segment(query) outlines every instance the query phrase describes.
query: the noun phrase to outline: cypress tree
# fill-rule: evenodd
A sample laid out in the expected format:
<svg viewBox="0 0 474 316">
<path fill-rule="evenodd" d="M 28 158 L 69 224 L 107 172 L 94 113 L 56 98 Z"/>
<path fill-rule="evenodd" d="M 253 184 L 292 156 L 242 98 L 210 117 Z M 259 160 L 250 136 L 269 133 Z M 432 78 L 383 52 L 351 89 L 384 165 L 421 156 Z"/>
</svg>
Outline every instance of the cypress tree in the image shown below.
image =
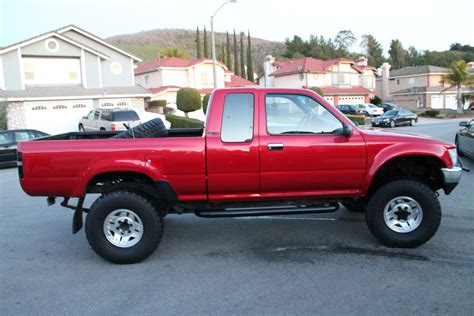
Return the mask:
<svg viewBox="0 0 474 316">
<path fill-rule="evenodd" d="M 197 59 L 200 59 L 202 57 L 201 53 L 200 36 L 199 32 L 199 28 L 197 25 L 196 36 L 196 45 L 197 55 Z"/>
<path fill-rule="evenodd" d="M 244 55 L 244 51 L 243 38 L 244 34 L 242 31 L 240 34 L 240 72 L 242 77 L 245 78 L 246 78 L 245 61 Z"/>
<path fill-rule="evenodd" d="M 226 49 L 227 51 L 226 64 L 229 70 L 231 70 L 233 69 L 232 64 L 231 54 L 230 39 L 229 34 L 230 33 L 226 32 L 227 40 L 227 45 Z"/>
<path fill-rule="evenodd" d="M 238 57 L 238 51 L 236 35 L 235 30 L 234 28 L 234 35 L 233 39 L 234 45 L 234 73 L 239 76 L 240 76 L 240 67 Z"/>
<path fill-rule="evenodd" d="M 252 58 L 254 58 L 252 56 L 251 39 L 249 31 L 248 31 L 247 58 L 247 79 L 250 81 L 254 82 L 255 78 L 254 79 L 254 74 Z"/>
<path fill-rule="evenodd" d="M 225 46 L 224 42 L 222 42 L 221 49 L 221 59 L 222 63 L 226 64 L 226 57 Z"/>
<path fill-rule="evenodd" d="M 209 57 L 208 53 L 208 49 L 207 36 L 206 27 L 204 26 L 203 44 L 204 46 L 204 58 L 208 58 Z"/>
</svg>

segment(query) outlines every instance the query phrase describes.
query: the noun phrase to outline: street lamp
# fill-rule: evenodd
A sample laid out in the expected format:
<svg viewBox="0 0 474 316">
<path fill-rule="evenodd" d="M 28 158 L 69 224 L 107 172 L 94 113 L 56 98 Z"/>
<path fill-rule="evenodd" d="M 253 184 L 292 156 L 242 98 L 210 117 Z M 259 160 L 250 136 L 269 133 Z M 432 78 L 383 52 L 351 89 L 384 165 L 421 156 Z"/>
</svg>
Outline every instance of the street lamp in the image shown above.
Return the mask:
<svg viewBox="0 0 474 316">
<path fill-rule="evenodd" d="M 214 88 L 217 88 L 217 76 L 216 63 L 215 42 L 215 38 L 213 22 L 215 16 L 221 8 L 225 5 L 229 3 L 235 3 L 238 1 L 236 0 L 229 0 L 225 2 L 220 6 L 218 8 L 213 15 L 212 14 L 210 18 L 211 28 L 211 47 L 213 66 L 213 72 Z"/>
</svg>

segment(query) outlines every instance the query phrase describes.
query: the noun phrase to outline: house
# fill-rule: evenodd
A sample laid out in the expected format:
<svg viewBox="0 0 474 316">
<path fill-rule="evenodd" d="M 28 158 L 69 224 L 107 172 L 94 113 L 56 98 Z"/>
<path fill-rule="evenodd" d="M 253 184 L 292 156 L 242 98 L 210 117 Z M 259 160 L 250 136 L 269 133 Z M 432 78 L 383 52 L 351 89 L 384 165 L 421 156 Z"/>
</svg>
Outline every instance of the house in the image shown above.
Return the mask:
<svg viewBox="0 0 474 316">
<path fill-rule="evenodd" d="M 135 81 L 151 91 L 151 100 L 166 100 L 172 107 L 176 102 L 176 93 L 182 87 L 189 87 L 197 89 L 203 97 L 206 94 L 211 93 L 214 88 L 213 67 L 211 59 L 204 58 L 193 60 L 189 60 L 176 57 L 161 58 L 158 53 L 156 60 L 139 66 L 135 69 Z M 217 61 L 216 73 L 217 81 L 217 87 L 231 87 L 256 85 L 256 84 L 241 77 L 235 75 L 232 71 L 228 70 L 227 66 L 219 61 Z M 203 119 L 204 113 L 195 118 Z"/>
<path fill-rule="evenodd" d="M 406 67 L 390 71 L 391 65 L 385 62 L 380 69 L 381 77 L 376 80 L 376 87 L 377 95 L 381 96 L 383 101 L 396 103 L 403 107 L 414 109 L 421 108 L 444 109 L 451 109 L 456 110 L 457 106 L 457 88 L 451 88 L 442 82 L 443 76 L 450 70 L 447 68 L 427 65 L 412 67 Z M 474 93 L 474 86 L 462 88 L 463 93 L 469 92 Z M 464 105 L 467 109 L 468 102 Z"/>
<path fill-rule="evenodd" d="M 340 58 L 329 60 L 323 60 L 307 57 L 297 59 L 276 61 L 271 55 L 265 57 L 264 66 L 264 73 L 258 78 L 260 86 L 271 87 L 298 88 L 305 88 L 318 87 L 323 91 L 324 97 L 328 102 L 334 105 L 345 104 L 349 104 L 368 103 L 370 98 L 374 96 L 375 92 L 376 67 L 368 66 L 366 58 L 362 57 L 356 62 L 352 60 L 344 58 Z"/>
<path fill-rule="evenodd" d="M 151 96 L 145 88 L 135 84 L 134 71 L 134 64 L 142 60 L 110 44 L 96 36 L 74 25 L 70 25 L 11 45 L 0 49 L 0 100 L 7 101 L 7 125 L 9 129 L 31 128 L 50 133 L 58 133 L 77 130 L 79 119 L 94 108 L 125 107 L 144 111 L 145 99 Z"/>
</svg>

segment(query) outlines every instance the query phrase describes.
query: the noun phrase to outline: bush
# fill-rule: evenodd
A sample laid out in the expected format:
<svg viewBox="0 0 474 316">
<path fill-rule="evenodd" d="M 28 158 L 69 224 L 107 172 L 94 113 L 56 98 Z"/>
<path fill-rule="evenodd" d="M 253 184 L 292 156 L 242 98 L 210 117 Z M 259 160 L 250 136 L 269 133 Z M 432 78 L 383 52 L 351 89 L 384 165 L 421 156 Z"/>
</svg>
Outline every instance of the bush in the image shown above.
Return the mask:
<svg viewBox="0 0 474 316">
<path fill-rule="evenodd" d="M 440 115 L 440 111 L 434 110 L 428 110 L 424 112 L 424 115 L 431 117 L 436 117 L 439 113 Z"/>
<path fill-rule="evenodd" d="M 375 97 L 370 99 L 370 103 L 375 104 L 373 105 L 377 105 L 381 103 L 382 103 L 382 99 L 380 97 L 376 96 L 373 96 Z"/>
<path fill-rule="evenodd" d="M 175 114 L 176 110 L 174 108 L 170 107 L 165 107 L 163 108 L 163 112 L 166 116 L 166 114 Z"/>
<path fill-rule="evenodd" d="M 209 100 L 211 95 L 212 94 L 206 94 L 203 98 L 202 103 L 202 107 L 205 114 L 206 114 L 207 109 Z"/>
<path fill-rule="evenodd" d="M 0 130 L 5 130 L 7 129 L 6 114 L 7 102 L 0 102 Z"/>
<path fill-rule="evenodd" d="M 355 123 L 359 124 L 360 125 L 365 125 L 365 116 L 359 115 L 346 115 L 349 119 Z"/>
<path fill-rule="evenodd" d="M 205 124 L 201 121 L 196 119 L 188 118 L 183 117 L 170 114 L 166 114 L 165 116 L 167 121 L 168 120 L 171 124 L 171 128 L 203 128 Z"/>
<path fill-rule="evenodd" d="M 324 96 L 322 89 L 318 87 L 312 87 L 309 89 L 315 92 L 321 96 L 321 97 Z"/>
<path fill-rule="evenodd" d="M 180 88 L 177 93 L 176 103 L 179 110 L 184 111 L 187 118 L 189 112 L 195 111 L 200 109 L 202 105 L 201 95 L 199 93 L 197 89 L 191 88 Z"/>
<path fill-rule="evenodd" d="M 167 101 L 165 100 L 153 100 L 148 103 L 148 106 L 151 107 L 159 106 L 163 107 L 167 105 Z"/>
</svg>

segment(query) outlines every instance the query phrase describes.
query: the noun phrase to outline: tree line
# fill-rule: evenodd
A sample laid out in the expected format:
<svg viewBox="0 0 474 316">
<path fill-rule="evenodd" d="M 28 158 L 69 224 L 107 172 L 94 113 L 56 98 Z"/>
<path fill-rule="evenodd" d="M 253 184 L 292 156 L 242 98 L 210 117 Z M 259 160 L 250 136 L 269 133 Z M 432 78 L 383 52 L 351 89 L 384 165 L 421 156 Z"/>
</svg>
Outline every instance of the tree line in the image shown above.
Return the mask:
<svg viewBox="0 0 474 316">
<path fill-rule="evenodd" d="M 244 40 L 245 34 L 242 32 L 237 36 L 234 28 L 233 35 L 233 43 L 231 43 L 231 38 L 228 32 L 226 32 L 226 41 L 216 45 L 216 58 L 226 65 L 228 69 L 232 71 L 237 75 L 247 79 L 253 82 L 255 80 L 254 76 L 254 72 L 250 32 L 247 33 L 247 47 L 244 46 L 245 38 Z M 207 32 L 205 26 L 203 32 L 203 38 L 201 44 L 201 37 L 199 27 L 196 27 L 196 38 L 195 40 L 196 44 L 197 58 L 211 58 L 211 50 Z M 237 40 L 239 36 L 241 40 Z"/>
<path fill-rule="evenodd" d="M 356 53 L 349 50 L 358 40 L 350 30 L 343 30 L 338 33 L 334 39 L 321 36 L 311 35 L 308 40 L 304 40 L 300 37 L 296 35 L 291 39 L 287 38 L 285 42 L 286 49 L 282 57 L 289 58 L 311 57 L 325 60 L 344 57 L 347 58 L 356 59 L 362 53 L 367 57 L 369 65 L 379 68 L 382 63 L 387 61 L 392 65 L 392 69 L 396 69 L 408 66 L 428 65 L 432 65 L 444 67 L 449 67 L 452 62 L 458 60 L 464 60 L 465 62 L 474 61 L 474 47 L 469 45 L 463 45 L 459 43 L 453 43 L 448 51 L 439 51 L 419 50 L 412 46 L 405 49 L 401 41 L 397 39 L 393 39 L 388 50 L 388 59 L 384 55 L 382 46 L 372 34 L 363 34 L 360 43 L 361 53 Z"/>
</svg>

